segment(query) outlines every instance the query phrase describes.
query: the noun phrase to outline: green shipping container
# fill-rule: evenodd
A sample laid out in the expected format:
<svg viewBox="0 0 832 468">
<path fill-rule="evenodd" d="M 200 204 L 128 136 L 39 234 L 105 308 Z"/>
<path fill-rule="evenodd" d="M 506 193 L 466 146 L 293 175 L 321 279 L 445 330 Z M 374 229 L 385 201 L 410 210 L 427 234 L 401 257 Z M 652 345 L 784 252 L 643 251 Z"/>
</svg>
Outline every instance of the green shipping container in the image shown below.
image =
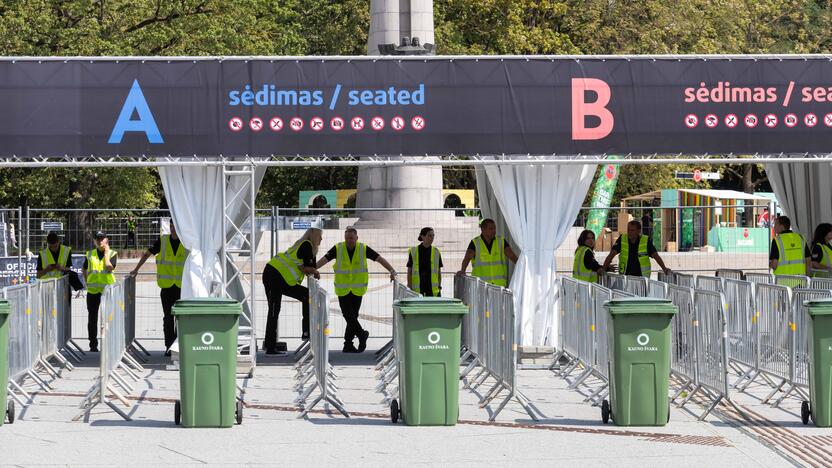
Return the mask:
<svg viewBox="0 0 832 468">
<path fill-rule="evenodd" d="M 186 427 L 231 427 L 235 421 L 239 424 L 242 420 L 242 404 L 236 399 L 236 367 L 238 320 L 242 310 L 240 302 L 223 298 L 197 298 L 177 301 L 171 313 L 176 317 L 179 343 L 180 399 L 175 406 L 175 422 Z"/>
<path fill-rule="evenodd" d="M 459 379 L 461 328 L 462 317 L 469 311 L 458 299 L 435 297 L 416 297 L 394 302 L 394 309 L 396 316 L 396 351 L 400 362 L 399 377 L 400 402 L 395 400 L 391 404 L 391 416 L 394 423 L 401 415 L 406 425 L 456 425 L 459 414 Z"/>
<path fill-rule="evenodd" d="M 606 424 L 610 418 L 619 426 L 664 426 L 669 420 L 669 381 L 671 354 L 671 322 L 678 309 L 669 300 L 648 298 L 620 298 L 605 303 L 609 322 L 608 334 L 610 358 L 610 401 L 602 401 L 602 420 Z"/>
</svg>

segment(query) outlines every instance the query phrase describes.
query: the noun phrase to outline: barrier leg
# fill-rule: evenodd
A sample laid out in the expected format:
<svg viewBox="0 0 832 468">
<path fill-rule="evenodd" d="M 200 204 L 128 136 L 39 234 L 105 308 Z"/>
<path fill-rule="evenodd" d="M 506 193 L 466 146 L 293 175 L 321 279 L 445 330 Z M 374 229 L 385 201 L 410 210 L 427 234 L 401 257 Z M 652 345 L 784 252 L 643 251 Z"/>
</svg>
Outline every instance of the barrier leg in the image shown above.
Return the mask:
<svg viewBox="0 0 832 468">
<path fill-rule="evenodd" d="M 764 404 L 768 403 L 782 388 L 786 383 L 786 379 L 782 379 L 782 380 L 762 401 L 763 405 Z"/>
<path fill-rule="evenodd" d="M 576 389 L 579 386 L 592 374 L 592 369 L 589 367 L 587 367 L 582 374 L 571 383 L 568 388 L 572 390 Z"/>
</svg>

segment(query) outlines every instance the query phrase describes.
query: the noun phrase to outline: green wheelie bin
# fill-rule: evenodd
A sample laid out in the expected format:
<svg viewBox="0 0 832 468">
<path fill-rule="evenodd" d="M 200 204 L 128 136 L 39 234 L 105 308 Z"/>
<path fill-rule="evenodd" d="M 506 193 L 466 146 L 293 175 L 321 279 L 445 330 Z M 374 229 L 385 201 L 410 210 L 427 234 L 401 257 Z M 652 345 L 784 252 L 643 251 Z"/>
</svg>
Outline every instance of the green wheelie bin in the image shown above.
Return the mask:
<svg viewBox="0 0 832 468">
<path fill-rule="evenodd" d="M 231 299 L 210 297 L 181 300 L 173 306 L 172 313 L 176 318 L 179 344 L 180 400 L 175 403 L 174 422 L 187 427 L 231 427 L 234 423 L 241 424 L 243 412 L 242 403 L 236 399 L 236 380 L 238 320 L 242 311 L 240 303 Z"/>
<path fill-rule="evenodd" d="M 608 325 L 610 401 L 604 400 L 601 409 L 603 422 L 607 423 L 611 417 L 618 426 L 664 426 L 669 420 L 669 381 L 671 354 L 671 322 L 678 309 L 670 300 L 647 298 L 621 298 L 606 302 Z"/>
<path fill-rule="evenodd" d="M 9 340 L 10 304 L 5 300 L 0 300 L 0 426 L 2 426 L 7 418 L 9 423 L 13 423 L 15 416 L 15 408 L 12 400 L 7 401 L 9 358 Z"/>
<path fill-rule="evenodd" d="M 803 424 L 808 424 L 810 417 L 817 427 L 832 427 L 832 299 L 818 299 L 805 302 L 808 312 L 809 382 L 810 402 L 802 401 L 801 416 Z"/>
<path fill-rule="evenodd" d="M 468 308 L 457 299 L 436 297 L 415 297 L 394 302 L 394 310 L 396 317 L 396 351 L 399 361 L 399 399 L 391 401 L 391 419 L 395 424 L 401 416 L 407 426 L 456 425 L 459 414 L 459 379 L 461 328 L 462 316 L 468 312 Z"/>
</svg>

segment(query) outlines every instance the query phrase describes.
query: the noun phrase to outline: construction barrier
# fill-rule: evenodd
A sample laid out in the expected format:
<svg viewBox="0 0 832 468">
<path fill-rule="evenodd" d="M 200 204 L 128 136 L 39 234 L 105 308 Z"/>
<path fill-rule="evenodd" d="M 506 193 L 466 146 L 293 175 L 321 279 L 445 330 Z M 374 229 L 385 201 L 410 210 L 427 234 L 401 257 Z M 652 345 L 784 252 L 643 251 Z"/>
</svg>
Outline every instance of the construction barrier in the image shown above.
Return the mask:
<svg viewBox="0 0 832 468">
<path fill-rule="evenodd" d="M 388 404 L 398 396 L 398 388 L 388 388 L 392 383 L 396 382 L 399 374 L 400 366 L 399 358 L 397 349 L 398 347 L 396 332 L 397 326 L 397 314 L 393 313 L 393 338 L 390 343 L 390 346 L 385 345 L 386 349 L 379 357 L 379 361 L 376 367 L 378 384 L 375 391 L 384 395 L 383 404 Z M 408 298 L 421 296 L 422 295 L 410 289 L 405 285 L 396 280 L 394 283 L 394 302 Z M 463 326 L 462 346 L 464 351 L 466 341 L 464 335 L 466 331 Z"/>
<path fill-rule="evenodd" d="M 738 280 L 740 281 L 745 280 L 745 274 L 742 270 L 730 269 L 716 269 L 715 276 L 725 279 Z"/>
<path fill-rule="evenodd" d="M 81 410 L 73 420 L 79 420 L 83 417 L 88 422 L 92 408 L 100 404 L 106 405 L 126 420 L 131 420 L 130 416 L 113 401 L 110 396 L 129 410 L 133 407 L 125 395 L 134 392 L 130 381 L 137 382 L 141 379 L 139 375 L 145 369 L 127 353 L 126 329 L 127 325 L 126 304 L 130 297 L 127 293 L 136 279 L 128 276 L 106 287 L 102 294 L 99 310 L 99 344 L 100 354 L 99 373 L 92 386 L 78 406 Z"/>
<path fill-rule="evenodd" d="M 345 417 L 349 418 L 349 414 L 346 410 L 344 404 L 338 396 L 338 389 L 334 382 L 335 377 L 334 370 L 329 362 L 329 297 L 327 291 L 320 287 L 319 281 L 312 277 L 308 277 L 310 334 L 308 344 L 295 365 L 297 382 L 294 389 L 300 394 L 295 401 L 302 410 L 300 418 L 306 417 L 311 410 L 318 404 L 322 402 L 330 404 Z M 316 388 L 320 394 L 310 403 L 306 402 Z"/>
<path fill-rule="evenodd" d="M 487 283 L 475 277 L 465 275 L 455 277 L 454 291 L 457 297 L 470 308 L 465 320 L 470 333 L 464 340 L 464 357 L 472 359 L 469 365 L 459 376 L 465 383 L 465 387 L 474 391 L 486 382 L 490 382 L 492 386 L 480 399 L 480 407 L 484 408 L 492 401 L 504 394 L 503 399 L 488 419 L 492 422 L 512 399 L 520 404 L 533 420 L 539 420 L 536 413 L 541 414 L 523 393 L 518 389 L 516 375 L 517 351 L 516 339 L 517 335 L 515 318 L 513 293 L 508 289 Z M 466 378 L 478 368 L 480 369 L 473 378 Z M 476 330 L 471 332 L 470 327 Z"/>
</svg>

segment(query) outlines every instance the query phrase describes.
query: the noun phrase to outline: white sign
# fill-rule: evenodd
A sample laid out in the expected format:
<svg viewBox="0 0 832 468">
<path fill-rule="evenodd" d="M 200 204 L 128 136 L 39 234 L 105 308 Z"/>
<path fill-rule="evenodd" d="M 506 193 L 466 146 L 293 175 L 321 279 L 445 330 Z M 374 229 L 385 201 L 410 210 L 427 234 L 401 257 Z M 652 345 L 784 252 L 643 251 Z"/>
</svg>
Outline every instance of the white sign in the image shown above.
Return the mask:
<svg viewBox="0 0 832 468">
<path fill-rule="evenodd" d="M 41 231 L 63 231 L 63 223 L 56 221 L 48 221 L 46 222 L 41 222 Z"/>
</svg>

